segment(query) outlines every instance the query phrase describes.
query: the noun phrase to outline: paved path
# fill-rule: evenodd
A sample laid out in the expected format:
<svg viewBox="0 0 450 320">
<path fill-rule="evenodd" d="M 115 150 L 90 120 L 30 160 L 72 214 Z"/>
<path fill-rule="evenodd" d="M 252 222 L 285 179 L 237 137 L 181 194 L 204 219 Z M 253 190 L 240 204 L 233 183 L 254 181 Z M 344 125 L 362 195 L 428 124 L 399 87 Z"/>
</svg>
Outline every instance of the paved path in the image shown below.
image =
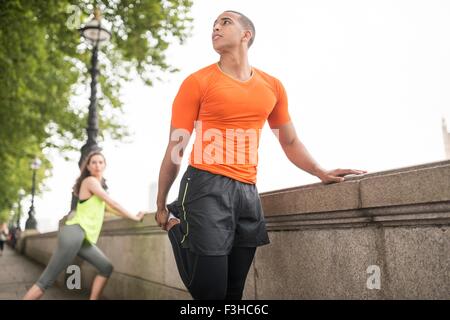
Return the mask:
<svg viewBox="0 0 450 320">
<path fill-rule="evenodd" d="M 0 258 L 0 300 L 12 300 L 21 299 L 27 291 L 39 277 L 45 267 L 13 251 L 9 246 L 5 244 L 3 254 Z M 84 294 L 59 287 L 55 284 L 52 288 L 48 289 L 42 299 L 45 300 L 86 300 L 88 297 Z"/>
</svg>

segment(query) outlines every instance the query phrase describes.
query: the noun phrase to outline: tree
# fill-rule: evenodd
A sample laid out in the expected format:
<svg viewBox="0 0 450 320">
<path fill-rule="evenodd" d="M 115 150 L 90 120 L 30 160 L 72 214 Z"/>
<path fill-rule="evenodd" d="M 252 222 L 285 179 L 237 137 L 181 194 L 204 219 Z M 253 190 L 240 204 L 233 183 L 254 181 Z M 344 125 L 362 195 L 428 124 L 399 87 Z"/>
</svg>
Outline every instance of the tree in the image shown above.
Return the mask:
<svg viewBox="0 0 450 320">
<path fill-rule="evenodd" d="M 164 73 L 178 71 L 166 63 L 164 52 L 174 40 L 182 43 L 189 36 L 192 20 L 188 15 L 193 2 L 189 0 L 138 0 L 134 1 L 120 0 L 79 1 L 59 0 L 0 0 L 0 194 L 0 216 L 4 216 L 18 199 L 18 189 L 23 188 L 29 192 L 31 188 L 31 176 L 30 163 L 36 155 L 43 159 L 43 165 L 37 174 L 38 190 L 41 182 L 51 174 L 51 164 L 46 158 L 49 149 L 62 151 L 78 148 L 86 138 L 85 131 L 88 105 L 75 105 L 72 98 L 80 94 L 80 88 L 89 87 L 90 79 L 88 71 L 91 49 L 83 42 L 78 31 L 81 21 L 86 22 L 91 18 L 95 6 L 101 10 L 105 19 L 111 22 L 112 39 L 99 51 L 101 89 L 98 103 L 101 137 L 106 133 L 117 140 L 126 135 L 126 130 L 112 114 L 111 110 L 121 110 L 122 104 L 118 98 L 121 84 L 137 73 L 149 86 Z"/>
</svg>

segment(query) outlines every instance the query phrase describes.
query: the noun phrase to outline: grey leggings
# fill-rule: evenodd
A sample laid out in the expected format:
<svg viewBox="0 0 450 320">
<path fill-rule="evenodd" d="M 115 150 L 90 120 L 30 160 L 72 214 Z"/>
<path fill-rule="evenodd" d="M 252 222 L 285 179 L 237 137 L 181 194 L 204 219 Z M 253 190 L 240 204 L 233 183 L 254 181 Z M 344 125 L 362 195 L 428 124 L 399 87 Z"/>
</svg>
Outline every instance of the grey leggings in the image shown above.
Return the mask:
<svg viewBox="0 0 450 320">
<path fill-rule="evenodd" d="M 57 249 L 52 256 L 46 268 L 36 284 L 40 288 L 45 291 L 47 289 L 52 285 L 60 273 L 62 271 L 69 266 L 77 255 L 92 264 L 99 272 L 103 277 L 109 277 L 113 270 L 113 266 L 109 260 L 98 247 L 85 241 L 85 233 L 81 226 L 77 224 L 73 225 L 67 225 L 63 227 L 59 233 Z"/>
</svg>

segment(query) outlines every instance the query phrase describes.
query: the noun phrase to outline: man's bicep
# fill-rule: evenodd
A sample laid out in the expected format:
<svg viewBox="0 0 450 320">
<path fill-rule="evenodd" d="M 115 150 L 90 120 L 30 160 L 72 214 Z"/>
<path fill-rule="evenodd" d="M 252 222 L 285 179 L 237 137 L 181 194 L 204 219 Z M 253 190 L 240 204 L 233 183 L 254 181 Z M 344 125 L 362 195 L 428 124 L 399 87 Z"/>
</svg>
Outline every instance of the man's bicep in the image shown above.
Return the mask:
<svg viewBox="0 0 450 320">
<path fill-rule="evenodd" d="M 176 128 L 172 126 L 171 127 L 169 141 L 167 147 L 167 152 L 171 153 L 172 161 L 173 159 L 176 163 L 180 162 L 189 143 L 191 132 L 183 128 Z M 175 158 L 177 159 L 176 162 Z"/>
<path fill-rule="evenodd" d="M 278 140 L 281 145 L 284 146 L 291 144 L 297 137 L 297 136 L 294 125 L 291 121 L 288 122 L 282 125 L 271 128 L 274 134 Z"/>
<path fill-rule="evenodd" d="M 179 143 L 181 142 L 187 145 L 190 139 L 191 135 L 192 132 L 184 128 L 176 128 L 178 127 L 171 126 L 170 128 L 170 132 L 169 143 Z"/>
</svg>

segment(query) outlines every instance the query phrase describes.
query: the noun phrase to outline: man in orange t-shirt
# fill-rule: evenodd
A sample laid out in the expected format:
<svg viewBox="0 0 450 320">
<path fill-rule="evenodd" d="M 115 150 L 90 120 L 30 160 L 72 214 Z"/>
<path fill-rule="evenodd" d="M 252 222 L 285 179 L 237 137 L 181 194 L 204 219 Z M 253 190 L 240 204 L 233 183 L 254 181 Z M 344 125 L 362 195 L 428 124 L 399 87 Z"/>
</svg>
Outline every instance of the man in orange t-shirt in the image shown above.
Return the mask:
<svg viewBox="0 0 450 320">
<path fill-rule="evenodd" d="M 255 185 L 256 181 L 260 133 L 266 121 L 277 136 L 286 155 L 294 165 L 318 177 L 324 183 L 340 182 L 344 180 L 343 176 L 349 174 L 360 174 L 366 171 L 348 169 L 324 170 L 315 162 L 297 136 L 289 115 L 287 96 L 282 83 L 277 79 L 251 66 L 248 61 L 248 50 L 256 36 L 253 23 L 243 14 L 233 11 L 225 11 L 214 21 L 212 37 L 213 47 L 220 56 L 219 62 L 206 67 L 188 76 L 183 82 L 173 103 L 170 140 L 161 167 L 159 179 L 156 220 L 168 232 L 181 278 L 194 299 L 241 299 L 246 278 L 257 247 L 269 243 L 259 195 Z M 188 167 L 181 181 L 178 198 L 174 203 L 167 205 L 167 194 L 178 173 L 181 159 L 195 127 L 196 136 Z"/>
</svg>

